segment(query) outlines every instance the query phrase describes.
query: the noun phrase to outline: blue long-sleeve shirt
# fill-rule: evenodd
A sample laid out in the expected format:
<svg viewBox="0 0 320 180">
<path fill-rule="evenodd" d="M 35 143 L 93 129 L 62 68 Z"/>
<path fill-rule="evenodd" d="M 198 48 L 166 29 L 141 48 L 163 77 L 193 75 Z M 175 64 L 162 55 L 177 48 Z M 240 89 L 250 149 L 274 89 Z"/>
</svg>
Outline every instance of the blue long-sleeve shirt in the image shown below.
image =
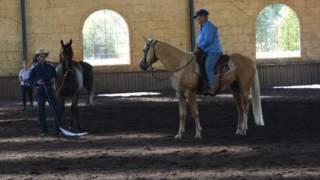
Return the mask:
<svg viewBox="0 0 320 180">
<path fill-rule="evenodd" d="M 37 81 L 39 80 L 43 80 L 47 86 L 51 86 L 52 84 L 51 80 L 52 78 L 56 78 L 57 76 L 56 72 L 54 67 L 46 63 L 40 64 L 42 63 L 39 63 L 31 69 L 30 78 L 30 83 L 31 81 L 32 85 L 37 86 Z"/>
<path fill-rule="evenodd" d="M 217 27 L 213 24 L 207 20 L 202 24 L 199 32 L 198 33 L 197 43 L 199 48 L 203 49 L 206 53 L 220 53 L 222 52 L 222 48 L 220 43 L 219 34 Z"/>
</svg>

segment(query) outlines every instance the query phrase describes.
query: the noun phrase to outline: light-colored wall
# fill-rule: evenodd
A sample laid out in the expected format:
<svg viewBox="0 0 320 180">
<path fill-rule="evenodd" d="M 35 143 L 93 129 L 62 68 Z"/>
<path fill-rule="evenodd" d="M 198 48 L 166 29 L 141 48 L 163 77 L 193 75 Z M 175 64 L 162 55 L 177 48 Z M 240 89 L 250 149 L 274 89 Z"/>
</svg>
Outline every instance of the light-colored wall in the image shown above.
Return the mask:
<svg viewBox="0 0 320 180">
<path fill-rule="evenodd" d="M 61 39 L 66 40 L 73 39 L 73 45 L 75 52 L 75 58 L 81 60 L 83 55 L 82 34 L 83 24 L 88 16 L 92 13 L 98 10 L 107 9 L 114 10 L 124 17 L 128 24 L 130 34 L 131 64 L 124 66 L 113 66 L 95 67 L 95 71 L 134 71 L 138 70 L 137 65 L 142 55 L 143 41 L 143 36 L 160 38 L 186 50 L 190 50 L 189 12 L 188 5 L 188 0 L 27 0 L 26 3 L 28 29 L 29 62 L 32 55 L 39 47 L 51 49 L 50 59 L 54 61 L 58 61 L 58 55 Z M 211 12 L 210 19 L 219 27 L 224 50 L 228 53 L 239 52 L 255 59 L 255 30 L 256 18 L 259 12 L 265 7 L 271 3 L 283 3 L 295 10 L 300 20 L 301 28 L 302 60 L 319 59 L 320 55 L 320 50 L 319 45 L 320 39 L 320 22 L 317 20 L 320 15 L 320 0 L 285 0 L 195 0 L 196 9 L 203 8 L 207 8 Z M 0 76 L 4 76 L 15 75 L 21 67 L 21 53 L 20 6 L 19 1 L 5 0 L 0 0 L 0 36 Z"/>
<path fill-rule="evenodd" d="M 129 29 L 130 35 L 131 65 L 111 67 L 96 67 L 95 70 L 114 70 L 131 71 L 138 70 L 137 64 L 142 55 L 143 41 L 143 36 L 149 37 L 150 36 L 157 37 L 177 45 L 185 49 L 189 49 L 188 12 L 188 3 L 184 0 L 162 0 L 160 1 L 150 0 L 68 0 L 30 0 L 27 7 L 29 23 L 28 32 L 30 49 L 29 53 L 34 52 L 38 47 L 43 47 L 51 49 L 51 54 L 50 58 L 56 61 L 60 46 L 59 41 L 62 39 L 66 40 L 73 39 L 73 47 L 75 51 L 75 59 L 83 59 L 82 31 L 84 23 L 88 16 L 98 10 L 108 9 L 118 12 L 127 21 Z"/>
<path fill-rule="evenodd" d="M 20 22 L 19 5 L 18 1 L 6 0 L 0 0 L 0 57 L 0 76 L 16 75 L 18 71 L 22 64 L 21 61 L 21 53 L 22 49 L 21 44 Z"/>
</svg>

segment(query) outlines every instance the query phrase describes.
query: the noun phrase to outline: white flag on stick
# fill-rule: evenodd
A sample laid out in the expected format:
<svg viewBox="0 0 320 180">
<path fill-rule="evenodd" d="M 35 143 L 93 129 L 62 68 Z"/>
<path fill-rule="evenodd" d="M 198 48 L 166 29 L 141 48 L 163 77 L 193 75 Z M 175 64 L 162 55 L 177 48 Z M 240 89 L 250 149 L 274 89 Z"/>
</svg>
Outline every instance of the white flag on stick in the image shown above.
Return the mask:
<svg viewBox="0 0 320 180">
<path fill-rule="evenodd" d="M 60 131 L 66 136 L 76 137 L 79 136 L 87 135 L 88 133 L 89 132 L 76 133 L 66 130 L 60 127 L 59 126 Z"/>
</svg>

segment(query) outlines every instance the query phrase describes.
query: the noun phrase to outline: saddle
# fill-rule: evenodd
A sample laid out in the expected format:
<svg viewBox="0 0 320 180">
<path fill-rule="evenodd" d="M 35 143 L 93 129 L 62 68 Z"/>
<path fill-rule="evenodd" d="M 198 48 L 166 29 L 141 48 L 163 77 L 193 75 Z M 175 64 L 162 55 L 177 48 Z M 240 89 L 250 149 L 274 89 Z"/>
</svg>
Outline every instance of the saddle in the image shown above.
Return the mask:
<svg viewBox="0 0 320 180">
<path fill-rule="evenodd" d="M 196 60 L 197 64 L 198 62 L 200 72 L 199 79 L 198 90 L 198 94 L 202 94 L 205 89 L 209 88 L 208 80 L 206 75 L 205 66 L 206 54 L 202 49 L 198 49 L 196 53 L 195 52 Z M 224 74 L 230 70 L 229 64 L 230 56 L 225 54 L 221 54 L 218 61 L 215 66 L 215 74 L 217 78 L 218 81 L 217 86 L 217 92 L 214 94 L 219 94 L 222 89 L 223 85 L 222 81 L 224 77 Z"/>
</svg>

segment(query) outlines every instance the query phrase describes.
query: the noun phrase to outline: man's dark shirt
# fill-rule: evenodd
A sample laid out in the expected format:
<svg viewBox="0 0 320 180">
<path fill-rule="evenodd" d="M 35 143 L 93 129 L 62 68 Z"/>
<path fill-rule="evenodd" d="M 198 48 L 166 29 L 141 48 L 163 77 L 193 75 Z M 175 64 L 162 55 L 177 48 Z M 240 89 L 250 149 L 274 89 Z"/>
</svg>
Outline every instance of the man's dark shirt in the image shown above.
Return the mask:
<svg viewBox="0 0 320 180">
<path fill-rule="evenodd" d="M 32 68 L 30 75 L 30 80 L 33 86 L 38 86 L 37 81 L 42 80 L 46 83 L 44 84 L 49 87 L 53 85 L 52 84 L 51 80 L 52 78 L 56 78 L 57 76 L 55 69 L 50 65 L 46 63 L 38 63 L 37 65 Z"/>
</svg>

